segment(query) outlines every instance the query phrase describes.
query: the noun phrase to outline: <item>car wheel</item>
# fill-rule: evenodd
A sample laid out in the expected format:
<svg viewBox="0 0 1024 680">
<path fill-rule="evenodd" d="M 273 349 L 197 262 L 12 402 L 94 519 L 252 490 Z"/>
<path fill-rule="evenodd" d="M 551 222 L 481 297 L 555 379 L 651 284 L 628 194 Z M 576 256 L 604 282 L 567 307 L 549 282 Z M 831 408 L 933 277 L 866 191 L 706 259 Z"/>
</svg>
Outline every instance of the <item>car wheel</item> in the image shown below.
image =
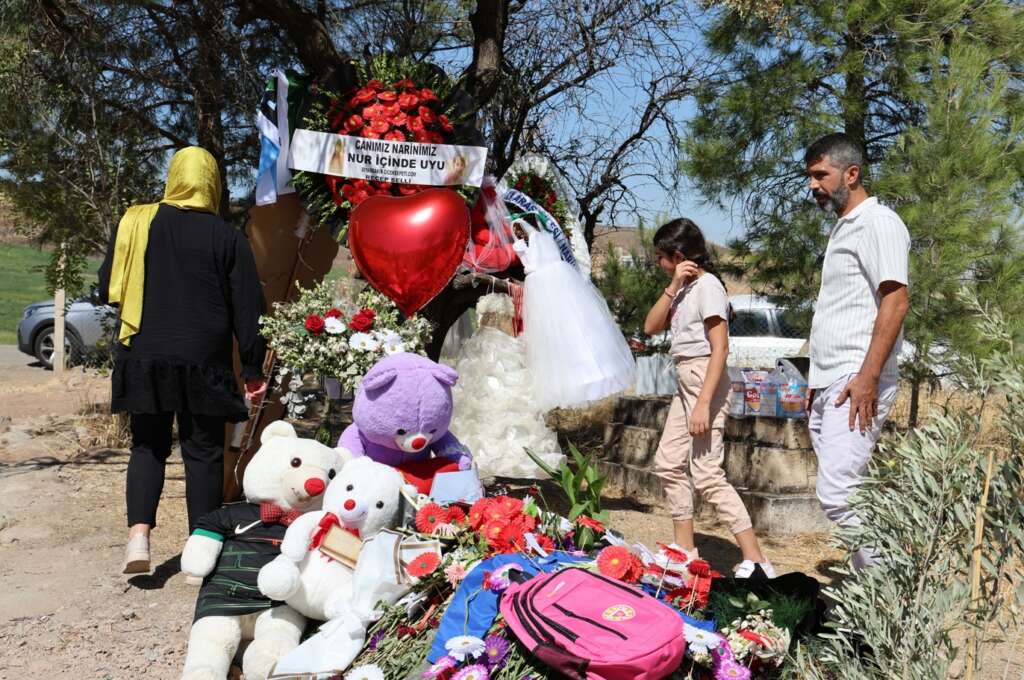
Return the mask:
<svg viewBox="0 0 1024 680">
<path fill-rule="evenodd" d="M 47 369 L 53 369 L 53 358 L 55 347 L 55 329 L 51 326 L 42 330 L 37 336 L 34 343 L 34 354 L 38 361 Z M 74 364 L 77 360 L 78 355 L 76 350 L 76 346 L 70 334 L 66 332 L 64 341 L 65 347 L 66 364 L 70 366 Z"/>
</svg>

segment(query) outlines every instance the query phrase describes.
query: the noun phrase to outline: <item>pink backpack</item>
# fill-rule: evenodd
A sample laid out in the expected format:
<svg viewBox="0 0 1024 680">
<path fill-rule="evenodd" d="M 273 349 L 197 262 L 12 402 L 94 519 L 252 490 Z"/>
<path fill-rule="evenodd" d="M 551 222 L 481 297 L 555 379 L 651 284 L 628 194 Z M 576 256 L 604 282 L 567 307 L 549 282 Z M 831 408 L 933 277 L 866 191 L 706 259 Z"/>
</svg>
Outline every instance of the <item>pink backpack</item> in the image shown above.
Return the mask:
<svg viewBox="0 0 1024 680">
<path fill-rule="evenodd" d="M 511 585 L 501 596 L 500 611 L 512 632 L 539 660 L 568 677 L 580 680 L 656 680 L 666 677 L 680 665 L 685 648 L 682 619 L 671 608 L 637 589 L 615 580 L 577 568 L 569 568 L 556 573 L 538 575 L 527 581 Z"/>
</svg>

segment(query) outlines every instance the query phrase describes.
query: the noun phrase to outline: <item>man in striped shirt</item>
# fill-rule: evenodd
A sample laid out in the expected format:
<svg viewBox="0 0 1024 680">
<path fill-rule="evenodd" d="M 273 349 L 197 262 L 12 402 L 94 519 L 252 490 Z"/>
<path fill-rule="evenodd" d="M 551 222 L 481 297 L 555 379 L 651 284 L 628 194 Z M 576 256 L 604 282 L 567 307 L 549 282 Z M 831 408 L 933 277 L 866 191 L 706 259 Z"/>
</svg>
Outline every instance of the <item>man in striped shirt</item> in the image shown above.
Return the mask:
<svg viewBox="0 0 1024 680">
<path fill-rule="evenodd" d="M 805 159 L 812 195 L 822 209 L 834 211 L 839 218 L 830 233 L 810 337 L 809 424 L 812 443 L 818 459 L 817 496 L 828 518 L 844 527 L 860 522 L 849 507 L 849 497 L 858 488 L 895 396 L 898 377 L 897 357 L 902 340 L 902 325 L 908 309 L 908 258 L 911 239 L 899 215 L 869 196 L 862 183 L 863 151 L 852 139 L 842 133 L 822 137 L 808 148 Z M 853 556 L 854 567 L 862 568 L 875 562 L 871 552 L 862 549 Z"/>
</svg>

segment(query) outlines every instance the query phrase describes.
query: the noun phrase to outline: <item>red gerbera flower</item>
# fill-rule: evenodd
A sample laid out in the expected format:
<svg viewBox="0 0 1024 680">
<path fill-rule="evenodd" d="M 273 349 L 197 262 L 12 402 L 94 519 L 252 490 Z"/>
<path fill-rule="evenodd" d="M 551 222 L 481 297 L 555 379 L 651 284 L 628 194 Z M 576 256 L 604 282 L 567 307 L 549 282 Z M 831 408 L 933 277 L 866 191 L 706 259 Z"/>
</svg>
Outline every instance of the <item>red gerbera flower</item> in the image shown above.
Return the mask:
<svg viewBox="0 0 1024 680">
<path fill-rule="evenodd" d="M 350 105 L 357 105 L 371 102 L 375 97 L 374 92 L 368 88 L 360 88 L 350 100 Z"/>
<path fill-rule="evenodd" d="M 382 135 L 388 132 L 390 128 L 388 122 L 382 118 L 377 118 L 371 122 L 370 126 L 370 130 L 380 135 Z"/>
<path fill-rule="evenodd" d="M 383 82 L 377 79 L 372 79 L 367 82 L 366 87 L 375 91 L 384 90 L 385 86 Z"/>
<path fill-rule="evenodd" d="M 437 117 L 432 109 L 428 107 L 424 106 L 419 106 L 418 113 L 423 122 L 429 124 L 433 123 L 437 121 Z"/>
<path fill-rule="evenodd" d="M 526 531 L 532 532 L 536 529 L 537 523 L 537 518 L 531 515 L 521 514 L 522 519 L 522 523 Z"/>
<path fill-rule="evenodd" d="M 694 559 L 687 564 L 687 568 L 690 573 L 700 577 L 709 577 L 711 572 L 710 564 L 704 560 L 700 559 Z"/>
<path fill-rule="evenodd" d="M 602 534 L 606 531 L 604 525 L 600 522 L 586 515 L 582 515 L 577 518 L 576 523 L 584 527 L 588 527 L 598 534 Z"/>
<path fill-rule="evenodd" d="M 419 97 L 424 101 L 437 101 L 438 99 L 437 95 L 429 88 L 424 88 L 419 91 Z"/>
<path fill-rule="evenodd" d="M 380 105 L 378 103 L 362 108 L 361 115 L 364 120 L 373 120 L 384 115 L 384 108 Z"/>
<path fill-rule="evenodd" d="M 399 112 L 399 113 L 389 116 L 388 121 L 393 127 L 404 127 L 408 123 L 408 119 L 407 115 L 403 112 Z"/>
<path fill-rule="evenodd" d="M 488 505 L 484 512 L 485 521 L 499 521 L 503 523 L 508 522 L 512 514 L 496 499 L 495 501 Z"/>
<path fill-rule="evenodd" d="M 430 130 L 426 132 L 426 137 L 428 142 L 434 144 L 441 144 L 445 143 L 444 137 L 437 131 Z"/>
<path fill-rule="evenodd" d="M 506 524 L 500 520 L 489 520 L 484 523 L 480 530 L 480 532 L 489 543 L 494 543 L 498 542 L 500 535 Z"/>
<path fill-rule="evenodd" d="M 336 308 L 332 308 L 325 314 L 325 318 L 341 318 L 344 314 Z"/>
<path fill-rule="evenodd" d="M 690 558 L 683 550 L 676 549 L 664 543 L 658 542 L 657 545 L 663 551 L 670 561 L 677 562 L 684 565 Z"/>
<path fill-rule="evenodd" d="M 397 102 L 402 109 L 411 109 L 418 105 L 420 100 L 418 96 L 412 93 L 404 93 L 399 96 Z"/>
<path fill-rule="evenodd" d="M 535 537 L 539 546 L 546 552 L 550 552 L 554 550 L 555 546 L 554 542 L 552 538 L 545 534 L 536 534 Z"/>
<path fill-rule="evenodd" d="M 392 91 L 382 91 L 377 94 L 377 100 L 383 102 L 395 102 L 398 98 L 398 94 Z"/>
<path fill-rule="evenodd" d="M 453 126 L 447 116 L 443 114 L 438 116 L 438 121 L 441 127 L 444 132 L 453 132 Z"/>
<path fill-rule="evenodd" d="M 345 129 L 348 131 L 353 131 L 361 129 L 365 123 L 362 117 L 358 115 L 351 115 L 346 119 L 345 124 Z"/>
<path fill-rule="evenodd" d="M 523 529 L 515 524 L 505 524 L 502 528 L 498 536 L 498 543 L 503 552 L 517 552 L 521 550 L 525 547 L 525 539 Z"/>
<path fill-rule="evenodd" d="M 416 515 L 415 522 L 418 531 L 429 534 L 433 532 L 437 526 L 445 522 L 447 518 L 447 512 L 440 506 L 435 503 L 428 503 L 418 510 Z"/>
<path fill-rule="evenodd" d="M 399 142 L 406 141 L 405 134 L 398 130 L 392 129 L 383 136 L 383 139 L 391 141 Z"/>
<path fill-rule="evenodd" d="M 597 562 L 600 573 L 606 576 L 621 580 L 625 575 L 630 566 L 632 556 L 629 550 L 621 546 L 610 546 L 603 549 L 598 555 Z"/>
<path fill-rule="evenodd" d="M 365 127 L 361 133 L 364 138 L 369 139 L 381 139 L 381 135 L 373 131 L 369 127 Z"/>
<path fill-rule="evenodd" d="M 631 583 L 637 583 L 643 575 L 644 569 L 642 561 L 635 555 L 631 554 L 629 564 L 623 576 L 622 580 Z"/>
<path fill-rule="evenodd" d="M 523 504 L 522 500 L 509 496 L 504 496 L 498 499 L 498 506 L 509 515 L 520 512 L 522 510 Z"/>
<path fill-rule="evenodd" d="M 491 501 L 491 498 L 481 498 L 472 505 L 468 516 L 470 525 L 474 529 L 480 528 L 486 520 L 485 512 Z M 401 192 L 402 186 L 399 187 Z"/>
<path fill-rule="evenodd" d="M 404 78 L 393 83 L 393 88 L 398 89 L 409 89 L 415 87 L 415 83 L 411 79 L 407 78 Z"/>
<path fill-rule="evenodd" d="M 409 116 L 408 119 L 407 125 L 410 130 L 414 132 L 421 132 L 425 131 L 424 123 L 420 117 Z"/>
<path fill-rule="evenodd" d="M 423 577 L 431 573 L 437 568 L 440 563 L 440 559 L 436 553 L 432 552 L 424 552 L 414 558 L 409 564 L 407 568 L 408 575 L 418 578 Z"/>
<path fill-rule="evenodd" d="M 464 522 L 466 518 L 465 512 L 459 507 L 454 505 L 447 508 L 447 520 L 449 523 L 456 524 Z"/>
</svg>

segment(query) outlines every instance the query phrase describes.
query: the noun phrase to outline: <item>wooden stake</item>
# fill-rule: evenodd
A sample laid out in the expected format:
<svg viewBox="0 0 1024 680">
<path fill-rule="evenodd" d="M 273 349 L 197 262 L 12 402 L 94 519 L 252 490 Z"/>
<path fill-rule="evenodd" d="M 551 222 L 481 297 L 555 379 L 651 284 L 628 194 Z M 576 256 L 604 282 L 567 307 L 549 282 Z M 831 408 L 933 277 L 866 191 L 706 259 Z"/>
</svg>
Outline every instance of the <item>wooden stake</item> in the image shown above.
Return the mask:
<svg viewBox="0 0 1024 680">
<path fill-rule="evenodd" d="M 970 575 L 970 605 L 972 609 L 976 608 L 980 600 L 980 583 L 984 518 L 987 507 L 989 492 L 994 466 L 994 449 L 989 447 L 983 493 L 975 513 L 975 526 Z M 965 680 L 973 680 L 975 667 L 978 642 L 977 635 L 968 643 L 966 658 L 966 669 Z"/>
<path fill-rule="evenodd" d="M 65 349 L 65 339 L 66 335 L 65 320 L 66 290 L 62 287 L 55 290 L 54 299 L 54 333 L 53 337 L 54 351 L 51 361 L 55 377 L 63 377 L 66 362 Z M 57 280 L 63 282 L 66 263 L 66 249 L 62 243 L 60 259 L 58 263 L 58 273 Z"/>
</svg>

